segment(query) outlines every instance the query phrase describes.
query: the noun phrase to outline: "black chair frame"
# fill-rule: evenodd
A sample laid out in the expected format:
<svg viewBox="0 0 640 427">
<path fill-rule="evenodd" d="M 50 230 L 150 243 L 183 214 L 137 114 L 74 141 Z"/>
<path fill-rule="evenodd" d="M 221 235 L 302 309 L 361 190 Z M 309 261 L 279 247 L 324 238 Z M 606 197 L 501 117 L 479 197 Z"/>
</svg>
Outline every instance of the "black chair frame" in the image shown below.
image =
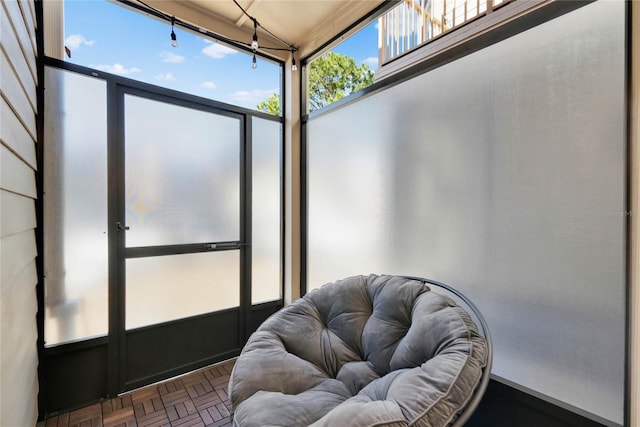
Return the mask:
<svg viewBox="0 0 640 427">
<path fill-rule="evenodd" d="M 478 386 L 475 390 L 472 397 L 463 410 L 453 421 L 450 427 L 461 427 L 467 422 L 480 403 L 487 388 L 490 379 L 491 373 L 493 350 L 491 337 L 487 322 L 479 310 L 463 293 L 452 287 L 446 284 L 426 278 L 411 276 L 401 276 L 408 279 L 419 281 L 428 285 L 442 289 L 455 296 L 466 305 L 473 316 L 475 316 L 481 330 L 480 332 L 483 336 L 487 344 L 487 363 L 483 370 L 483 373 Z"/>
</svg>

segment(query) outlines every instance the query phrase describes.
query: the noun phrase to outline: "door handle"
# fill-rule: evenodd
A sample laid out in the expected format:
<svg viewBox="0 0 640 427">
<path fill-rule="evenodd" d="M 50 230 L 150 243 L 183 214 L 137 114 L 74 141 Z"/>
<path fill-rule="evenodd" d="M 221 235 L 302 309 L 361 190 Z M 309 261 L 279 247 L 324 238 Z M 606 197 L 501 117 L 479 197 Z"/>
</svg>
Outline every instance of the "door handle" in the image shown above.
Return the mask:
<svg viewBox="0 0 640 427">
<path fill-rule="evenodd" d="M 125 225 L 118 221 L 117 223 L 116 221 L 116 231 L 120 232 L 129 230 L 130 228 L 129 226 L 125 226 Z"/>
</svg>

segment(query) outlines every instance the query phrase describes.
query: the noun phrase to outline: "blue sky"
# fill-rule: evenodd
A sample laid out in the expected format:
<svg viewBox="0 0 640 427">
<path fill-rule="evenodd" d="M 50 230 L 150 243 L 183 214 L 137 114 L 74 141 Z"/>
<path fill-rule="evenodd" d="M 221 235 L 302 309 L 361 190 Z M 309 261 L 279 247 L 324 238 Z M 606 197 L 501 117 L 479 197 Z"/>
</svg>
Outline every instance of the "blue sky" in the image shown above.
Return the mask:
<svg viewBox="0 0 640 427">
<path fill-rule="evenodd" d="M 67 61 L 173 89 L 253 109 L 262 100 L 279 91 L 280 83 L 280 68 L 275 64 L 258 59 L 258 69 L 251 68 L 251 55 L 231 49 L 223 45 L 175 28 L 179 46 L 174 48 L 170 43 L 171 25 L 148 17 L 103 0 L 65 0 L 65 44 L 71 51 L 71 57 Z M 377 32 L 375 24 L 371 24 L 333 50 L 351 56 L 359 63 L 366 63 L 373 69 L 377 68 Z M 278 29 L 269 29 L 276 34 Z"/>
</svg>

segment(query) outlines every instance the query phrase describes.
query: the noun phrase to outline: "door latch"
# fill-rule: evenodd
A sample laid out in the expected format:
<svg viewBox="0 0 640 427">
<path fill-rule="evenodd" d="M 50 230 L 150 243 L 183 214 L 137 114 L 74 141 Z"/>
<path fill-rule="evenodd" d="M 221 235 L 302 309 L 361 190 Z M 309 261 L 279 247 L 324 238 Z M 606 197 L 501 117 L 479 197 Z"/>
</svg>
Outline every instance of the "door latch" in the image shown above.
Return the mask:
<svg viewBox="0 0 640 427">
<path fill-rule="evenodd" d="M 130 229 L 130 227 L 125 225 L 118 221 L 117 223 L 116 221 L 116 230 L 119 232 L 126 231 Z"/>
</svg>

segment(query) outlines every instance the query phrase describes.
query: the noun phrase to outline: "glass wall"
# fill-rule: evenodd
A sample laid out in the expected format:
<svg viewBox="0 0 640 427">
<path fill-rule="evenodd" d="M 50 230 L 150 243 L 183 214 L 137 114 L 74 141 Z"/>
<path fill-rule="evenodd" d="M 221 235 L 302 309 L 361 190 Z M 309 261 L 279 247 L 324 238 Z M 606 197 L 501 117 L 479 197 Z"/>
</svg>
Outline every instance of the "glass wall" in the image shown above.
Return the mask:
<svg viewBox="0 0 640 427">
<path fill-rule="evenodd" d="M 126 330 L 239 306 L 239 281 L 240 263 L 239 251 L 221 251 L 223 252 L 189 254 L 144 258 L 133 258 L 126 261 L 127 286 L 126 297 Z"/>
<path fill-rule="evenodd" d="M 114 178 L 123 172 L 126 234 L 124 238 L 126 249 L 215 242 L 241 243 L 241 145 L 251 146 L 252 203 L 252 242 L 245 242 L 252 248 L 252 304 L 282 299 L 282 123 L 229 111 L 220 114 L 123 93 L 125 171 L 107 163 L 107 80 L 46 66 L 45 85 L 46 90 L 44 175 L 45 342 L 49 346 L 106 335 L 108 330 L 108 302 L 109 266 L 120 261 L 117 256 L 108 259 L 108 170 Z M 229 252 L 158 257 L 150 259 L 136 258 L 126 260 L 126 329 L 239 306 L 240 255 L 237 249 Z M 248 144 L 242 131 L 245 119 L 252 122 L 252 142 Z M 180 126 L 161 127 L 158 123 L 174 123 Z"/>
<path fill-rule="evenodd" d="M 136 247 L 240 241 L 241 121 L 239 117 L 224 115 L 126 94 L 124 98 L 125 114 L 125 189 L 126 224 L 131 228 L 126 232 L 126 247 Z M 185 254 L 126 259 L 126 328 L 130 329 L 239 306 L 240 293 L 240 257 L 239 251 Z M 158 126 L 159 123 L 173 123 L 175 126 Z"/>
<path fill-rule="evenodd" d="M 45 321 L 45 342 L 49 345 L 107 334 L 107 298 L 108 276 L 107 241 L 107 162 L 106 85 L 104 81 L 56 69 L 46 68 L 45 79 L 46 94 L 45 101 L 44 183 Z"/>
<path fill-rule="evenodd" d="M 280 299 L 282 295 L 281 230 L 282 177 L 281 157 L 282 125 L 278 122 L 254 118 L 252 124 L 252 206 L 253 210 L 252 227 L 252 304 L 263 302 Z"/>
<path fill-rule="evenodd" d="M 231 117 L 143 98 L 126 94 L 125 99 L 125 150 L 126 222 L 131 228 L 126 234 L 127 247 L 209 242 L 235 241 L 240 239 L 240 120 L 236 117 Z M 158 126 L 159 122 L 174 124 L 169 126 Z"/>
<path fill-rule="evenodd" d="M 617 424 L 623 423 L 625 347 L 625 225 L 626 221 L 625 130 L 625 2 L 596 2 L 354 103 L 312 118 L 308 124 L 308 289 L 354 274 L 387 273 L 424 276 L 456 286 L 476 302 L 488 321 L 495 342 L 494 375 Z"/>
</svg>

